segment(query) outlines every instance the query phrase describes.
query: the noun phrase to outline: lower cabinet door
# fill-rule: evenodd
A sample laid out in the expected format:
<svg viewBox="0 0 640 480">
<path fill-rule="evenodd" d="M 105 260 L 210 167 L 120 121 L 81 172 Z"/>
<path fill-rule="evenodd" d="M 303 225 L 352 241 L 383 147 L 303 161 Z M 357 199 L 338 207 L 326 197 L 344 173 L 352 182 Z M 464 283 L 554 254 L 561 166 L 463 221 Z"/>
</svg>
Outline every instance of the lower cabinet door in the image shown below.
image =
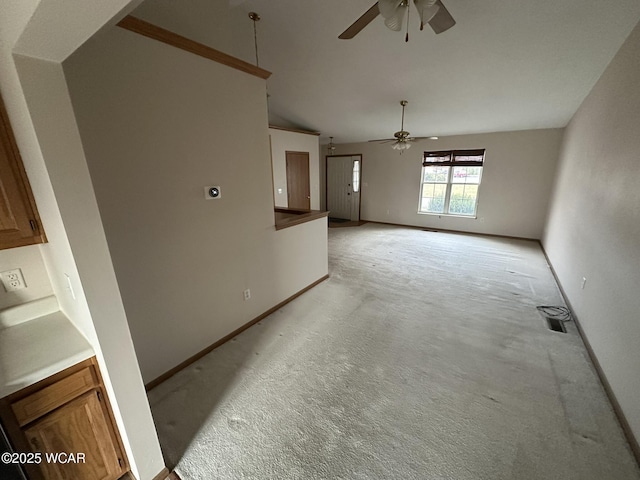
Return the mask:
<svg viewBox="0 0 640 480">
<path fill-rule="evenodd" d="M 117 479 L 124 473 L 108 420 L 98 390 L 91 390 L 41 418 L 24 430 L 33 452 L 41 452 L 42 456 L 40 466 L 45 479 L 58 480 L 110 480 Z"/>
</svg>

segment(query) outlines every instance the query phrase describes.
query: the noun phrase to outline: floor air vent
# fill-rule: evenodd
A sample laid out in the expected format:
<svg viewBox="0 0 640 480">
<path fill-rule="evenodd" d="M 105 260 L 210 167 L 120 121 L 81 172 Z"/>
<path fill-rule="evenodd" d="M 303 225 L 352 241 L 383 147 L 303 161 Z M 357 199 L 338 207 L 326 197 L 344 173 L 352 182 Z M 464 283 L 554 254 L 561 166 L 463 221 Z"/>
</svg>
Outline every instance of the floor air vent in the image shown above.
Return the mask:
<svg viewBox="0 0 640 480">
<path fill-rule="evenodd" d="M 545 318 L 548 328 L 553 331 L 563 333 L 567 332 L 565 325 L 565 322 L 572 320 L 571 312 L 567 307 L 561 306 L 538 306 L 537 309 L 540 313 Z"/>
<path fill-rule="evenodd" d="M 546 320 L 548 328 L 553 331 L 557 332 L 566 333 L 566 329 L 563 322 L 562 321 L 555 318 L 546 317 Z"/>
</svg>

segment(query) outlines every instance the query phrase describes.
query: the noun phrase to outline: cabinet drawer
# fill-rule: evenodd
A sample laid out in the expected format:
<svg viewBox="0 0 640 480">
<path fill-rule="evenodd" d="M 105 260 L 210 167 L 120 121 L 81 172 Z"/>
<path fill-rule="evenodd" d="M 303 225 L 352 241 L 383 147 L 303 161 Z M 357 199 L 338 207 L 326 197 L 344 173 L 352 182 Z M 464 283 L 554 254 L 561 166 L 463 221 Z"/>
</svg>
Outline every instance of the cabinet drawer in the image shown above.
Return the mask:
<svg viewBox="0 0 640 480">
<path fill-rule="evenodd" d="M 93 371 L 92 367 L 87 367 L 64 378 L 22 399 L 12 403 L 11 407 L 18 422 L 21 427 L 31 422 L 97 386 L 98 382 L 96 376 Z"/>
</svg>

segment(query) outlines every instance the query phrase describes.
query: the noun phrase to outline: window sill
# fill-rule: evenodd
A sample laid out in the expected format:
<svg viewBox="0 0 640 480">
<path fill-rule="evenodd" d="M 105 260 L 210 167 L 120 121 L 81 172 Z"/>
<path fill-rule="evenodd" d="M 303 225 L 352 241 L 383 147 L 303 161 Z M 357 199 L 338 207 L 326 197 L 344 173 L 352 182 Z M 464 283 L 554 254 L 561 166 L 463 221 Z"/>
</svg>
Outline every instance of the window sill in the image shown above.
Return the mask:
<svg viewBox="0 0 640 480">
<path fill-rule="evenodd" d="M 417 213 L 420 215 L 426 215 L 442 217 L 462 218 L 469 219 L 477 219 L 477 215 L 460 215 L 452 214 L 436 213 L 424 212 L 418 211 Z"/>
</svg>

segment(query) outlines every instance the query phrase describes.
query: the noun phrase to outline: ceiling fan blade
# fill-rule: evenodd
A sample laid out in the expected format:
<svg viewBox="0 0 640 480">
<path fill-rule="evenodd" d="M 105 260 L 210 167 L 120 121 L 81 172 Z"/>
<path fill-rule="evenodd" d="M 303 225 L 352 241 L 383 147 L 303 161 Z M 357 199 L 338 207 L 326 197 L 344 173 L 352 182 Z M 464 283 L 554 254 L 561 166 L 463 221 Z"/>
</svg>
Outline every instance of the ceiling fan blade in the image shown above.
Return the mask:
<svg viewBox="0 0 640 480">
<path fill-rule="evenodd" d="M 340 39 L 352 39 L 356 35 L 370 23 L 378 16 L 380 12 L 378 6 L 378 2 L 377 2 L 359 18 L 338 37 Z"/>
<path fill-rule="evenodd" d="M 382 143 L 394 142 L 398 140 L 395 138 L 391 139 L 384 139 L 370 140 L 367 142 Z"/>
<path fill-rule="evenodd" d="M 446 8 L 442 3 L 441 0 L 437 0 L 435 4 L 440 7 L 434 17 L 428 22 L 429 24 L 436 34 L 442 33 L 455 25 L 456 23 L 452 16 Z"/>
</svg>

